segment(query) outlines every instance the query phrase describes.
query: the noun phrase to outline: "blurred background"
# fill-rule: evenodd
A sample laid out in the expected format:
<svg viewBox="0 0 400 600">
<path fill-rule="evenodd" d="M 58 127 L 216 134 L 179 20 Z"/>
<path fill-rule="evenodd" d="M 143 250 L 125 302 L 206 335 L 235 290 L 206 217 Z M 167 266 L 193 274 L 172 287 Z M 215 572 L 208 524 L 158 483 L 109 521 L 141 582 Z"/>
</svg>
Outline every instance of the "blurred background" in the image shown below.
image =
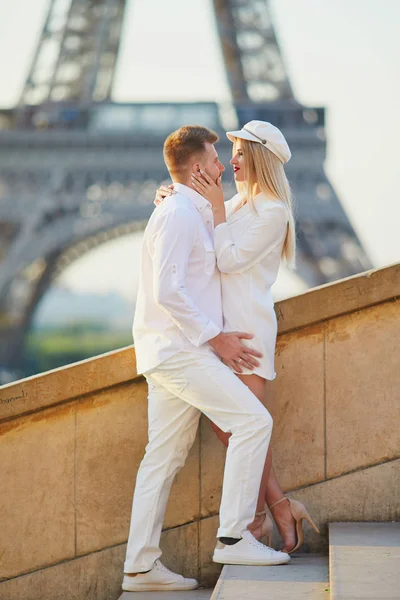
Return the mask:
<svg viewBox="0 0 400 600">
<path fill-rule="evenodd" d="M 130 344 L 142 233 L 152 209 L 155 189 L 168 178 L 162 159 L 162 143 L 167 134 L 184 124 L 201 124 L 215 129 L 222 136 L 217 149 L 227 169 L 224 182 L 227 197 L 235 192 L 229 163 L 231 147 L 223 132 L 253 119 L 269 120 L 283 130 L 294 154 L 286 169 L 294 192 L 298 234 L 298 269 L 294 275 L 283 268 L 273 289 L 275 301 L 308 289 L 400 260 L 398 225 L 400 220 L 399 188 L 400 88 L 400 2 L 392 0 L 126 0 L 0 0 L 0 384 Z"/>
</svg>

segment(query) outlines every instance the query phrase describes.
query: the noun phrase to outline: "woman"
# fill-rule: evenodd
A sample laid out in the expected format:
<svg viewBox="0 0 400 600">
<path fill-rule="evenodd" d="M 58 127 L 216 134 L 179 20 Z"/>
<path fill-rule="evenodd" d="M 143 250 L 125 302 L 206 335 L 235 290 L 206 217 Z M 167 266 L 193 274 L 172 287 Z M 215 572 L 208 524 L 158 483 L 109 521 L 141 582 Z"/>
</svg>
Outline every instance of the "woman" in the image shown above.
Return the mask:
<svg viewBox="0 0 400 600">
<path fill-rule="evenodd" d="M 234 372 L 263 403 L 266 399 L 266 380 L 275 380 L 274 359 L 277 331 L 277 324 L 271 287 L 276 280 L 282 256 L 291 270 L 295 265 L 295 227 L 292 209 L 292 196 L 283 166 L 291 157 L 290 149 L 282 133 L 270 123 L 259 121 L 250 121 L 241 130 L 226 133 L 233 144 L 233 155 L 231 160 L 238 193 L 229 201 L 225 203 L 220 177 L 215 183 L 205 172 L 198 176 L 192 175 L 192 187 L 212 204 L 214 219 L 214 243 L 218 266 L 221 273 L 222 296 L 224 319 L 224 331 L 242 331 L 253 333 L 255 337 L 249 343 L 263 354 L 259 367 L 249 371 L 237 362 Z M 249 529 L 258 540 L 267 535 L 269 546 L 273 527 L 270 516 L 264 509 L 265 503 L 271 511 L 284 542 L 283 551 L 291 553 L 298 549 L 303 541 L 302 519 L 307 519 L 314 529 L 319 532 L 303 504 L 285 497 L 280 487 L 272 467 L 272 453 L 270 448 L 267 455 L 258 500 L 256 516 Z M 211 425 L 222 442 L 227 446 L 230 435 Z M 157 191 L 156 204 L 172 191 L 164 187 Z"/>
</svg>

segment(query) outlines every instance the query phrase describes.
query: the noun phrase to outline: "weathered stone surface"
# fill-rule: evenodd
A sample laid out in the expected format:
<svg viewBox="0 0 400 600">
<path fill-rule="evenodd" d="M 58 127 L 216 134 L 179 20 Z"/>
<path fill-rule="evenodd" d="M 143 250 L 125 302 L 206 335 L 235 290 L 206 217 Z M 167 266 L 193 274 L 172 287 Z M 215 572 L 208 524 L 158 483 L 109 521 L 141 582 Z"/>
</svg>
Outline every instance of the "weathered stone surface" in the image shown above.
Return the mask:
<svg viewBox="0 0 400 600">
<path fill-rule="evenodd" d="M 100 356 L 0 387 L 0 420 L 42 407 L 47 406 L 110 386 L 132 380 L 137 376 L 135 364 L 135 355 L 133 346 L 107 353 Z M 387 267 L 369 271 L 312 289 L 302 294 L 277 302 L 275 306 L 277 315 L 280 335 L 328 319 L 352 312 L 396 298 L 400 297 L 400 264 L 394 264 Z"/>
<path fill-rule="evenodd" d="M 123 575 L 123 567 L 126 551 L 126 543 L 76 558 L 48 568 L 42 569 L 26 575 L 0 582 L 0 598 L 6 600 L 116 600 L 121 596 L 122 591 L 121 586 Z M 161 547 L 163 551 L 162 560 L 166 566 L 189 577 L 198 577 L 198 523 L 194 523 L 163 532 L 161 540 Z"/>
<path fill-rule="evenodd" d="M 400 303 L 389 302 L 329 322 L 327 326 L 326 361 L 327 477 L 400 456 L 400 372 L 399 365 L 400 343 Z"/>
<path fill-rule="evenodd" d="M 400 562 L 400 523 L 331 523 L 329 529 L 329 552 L 331 600 L 353 600 L 358 597 L 367 600 L 395 600 L 399 598 L 400 582 L 400 574 L 398 566 Z"/>
<path fill-rule="evenodd" d="M 209 587 L 213 586 L 216 582 L 220 574 L 222 567 L 222 565 L 213 562 L 212 559 L 213 554 L 217 540 L 216 535 L 219 525 L 219 515 L 200 520 L 200 552 L 199 556 L 200 572 L 200 580 L 204 586 Z"/>
<path fill-rule="evenodd" d="M 272 441 L 274 468 L 283 490 L 292 489 L 299 486 L 322 480 L 324 475 L 324 335 L 322 326 L 315 326 L 302 331 L 285 335 L 278 339 L 275 364 L 277 376 L 273 382 L 268 382 L 266 404 L 274 419 L 274 425 Z"/>
<path fill-rule="evenodd" d="M 53 404 L 110 386 L 132 380 L 136 377 L 135 354 L 133 346 L 128 346 L 99 356 L 2 386 L 0 390 L 0 419 L 12 416 Z M 366 272 L 338 281 L 318 287 L 293 297 L 276 303 L 275 307 L 278 318 L 279 334 L 285 333 L 370 306 L 400 297 L 400 264 L 394 264 L 387 267 Z"/>
<path fill-rule="evenodd" d="M 112 388 L 101 393 L 82 399 L 77 408 L 76 459 L 76 475 L 77 553 L 82 554 L 127 541 L 135 477 L 147 443 L 147 391 L 145 385 L 129 384 L 119 388 Z"/>
<path fill-rule="evenodd" d="M 199 588 L 194 590 L 185 592 L 179 592 L 178 599 L 176 591 L 162 591 L 162 600 L 210 600 L 212 593 L 212 589 L 203 589 Z M 125 592 L 120 596 L 119 600 L 160 600 L 160 594 L 159 590 L 154 592 Z"/>
<path fill-rule="evenodd" d="M 271 566 L 267 568 L 260 566 L 248 566 L 226 565 L 223 570 L 220 579 L 210 600 L 251 600 L 328 600 L 326 592 L 329 580 L 328 569 L 328 556 L 304 554 L 292 558 L 290 564 L 286 565 Z"/>
<path fill-rule="evenodd" d="M 187 577 L 199 579 L 199 522 L 195 522 L 162 532 L 160 547 L 163 553 L 161 557 L 162 563 L 170 569 Z"/>
<path fill-rule="evenodd" d="M 396 298 L 400 297 L 400 264 L 395 264 L 387 267 L 368 271 L 338 281 L 313 288 L 303 293 L 276 303 L 275 308 L 278 320 L 278 326 L 280 334 L 325 320 L 358 310 Z"/>
<path fill-rule="evenodd" d="M 44 569 L 0 583 L 0 598 L 6 600 L 117 600 L 122 593 L 123 563 L 126 550 L 126 544 L 107 549 Z"/>
<path fill-rule="evenodd" d="M 121 383 L 137 378 L 134 348 L 131 346 L 124 349 L 113 351 L 108 353 L 15 382 L 0 387 L 0 420 L 46 407 Z M 139 381 L 143 380 L 140 376 Z"/>
<path fill-rule="evenodd" d="M 226 449 L 211 427 L 209 419 L 203 416 L 200 422 L 201 450 L 201 514 L 202 517 L 218 514 L 220 505 L 226 453 Z"/>
<path fill-rule="evenodd" d="M 321 536 L 317 535 L 307 523 L 303 521 L 305 534 L 306 549 L 315 552 L 328 551 L 328 534 L 327 523 L 339 521 L 394 521 L 400 519 L 400 459 L 398 459 L 326 481 L 289 494 L 289 496 L 305 503 L 312 518 L 321 530 Z"/>
<path fill-rule="evenodd" d="M 23 417 L 0 424 L 1 487 L 0 502 L 0 578 L 12 577 L 74 556 L 75 546 L 74 521 L 74 448 L 75 404 L 45 410 L 37 414 Z"/>
<path fill-rule="evenodd" d="M 147 441 L 147 385 L 127 384 L 120 388 L 112 388 L 101 393 L 84 399 L 79 403 L 77 411 L 77 447 L 76 470 L 77 500 L 77 554 L 83 554 L 125 541 L 128 537 L 135 480 L 137 471 L 144 454 Z M 189 455 L 186 465 L 178 474 L 172 488 L 164 525 L 165 529 L 189 522 L 198 517 L 199 507 L 199 449 L 197 440 Z"/>
<path fill-rule="evenodd" d="M 135 376 L 132 347 L 3 387 L 0 391 L 0 447 L 5 495 L 0 496 L 1 540 L 7 540 L 7 547 L 0 547 L 2 577 L 12 578 L 0 584 L 0 597 L 54 600 L 67 589 L 69 599 L 111 600 L 119 598 L 126 541 L 128 534 L 135 476 L 147 442 L 147 388 L 144 379 Z M 276 420 L 273 441 L 275 467 L 284 490 L 298 489 L 290 495 L 305 502 L 323 534 L 320 538 L 305 523 L 306 550 L 327 550 L 327 522 L 335 520 L 392 520 L 400 518 L 400 459 L 394 460 L 398 455 L 399 381 L 394 362 L 397 356 L 399 301 L 394 299 L 398 283 L 399 266 L 395 266 L 312 291 L 310 311 L 303 310 L 306 300 L 303 296 L 284 301 L 292 316 L 280 328 L 276 356 L 277 380 L 268 383 L 266 404 Z M 174 482 L 164 524 L 169 529 L 163 533 L 164 562 L 173 569 L 212 585 L 221 568 L 212 562 L 219 507 L 226 451 L 203 417 L 199 435 L 185 465 Z M 276 548 L 280 546 L 280 538 L 275 535 Z"/>
</svg>

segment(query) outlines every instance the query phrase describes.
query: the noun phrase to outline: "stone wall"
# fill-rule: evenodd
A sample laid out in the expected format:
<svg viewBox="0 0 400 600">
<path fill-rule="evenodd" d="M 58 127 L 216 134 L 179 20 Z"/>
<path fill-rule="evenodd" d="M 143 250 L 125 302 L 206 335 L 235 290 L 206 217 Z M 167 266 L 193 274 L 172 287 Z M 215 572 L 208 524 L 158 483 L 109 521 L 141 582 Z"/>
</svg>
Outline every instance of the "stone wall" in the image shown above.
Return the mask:
<svg viewBox="0 0 400 600">
<path fill-rule="evenodd" d="M 0 391 L 0 447 L 2 492 L 0 498 L 0 599 L 21 600 L 111 600 L 119 598 L 135 475 L 144 451 L 147 434 L 146 384 L 142 377 L 136 375 L 134 349 L 130 347 L 2 387 Z M 306 525 L 306 550 L 319 551 L 327 547 L 327 522 L 353 520 L 394 520 L 400 518 L 400 371 L 398 361 L 400 341 L 400 265 L 392 265 L 315 289 L 276 304 L 279 326 L 276 360 L 277 379 L 268 385 L 267 405 L 274 418 L 274 465 L 285 492 L 305 502 L 322 531 L 320 538 Z M 196 440 L 185 465 L 174 481 L 162 538 L 164 564 L 210 585 L 216 580 L 220 568 L 211 561 L 217 525 L 225 451 L 215 437 L 206 419 L 202 419 Z"/>
</svg>

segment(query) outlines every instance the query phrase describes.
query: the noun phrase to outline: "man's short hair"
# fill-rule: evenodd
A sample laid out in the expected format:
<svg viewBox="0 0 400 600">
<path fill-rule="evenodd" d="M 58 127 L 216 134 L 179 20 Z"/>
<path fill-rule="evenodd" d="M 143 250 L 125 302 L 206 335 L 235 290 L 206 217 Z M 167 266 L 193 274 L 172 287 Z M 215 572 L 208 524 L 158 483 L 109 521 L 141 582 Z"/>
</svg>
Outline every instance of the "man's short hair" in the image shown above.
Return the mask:
<svg viewBox="0 0 400 600">
<path fill-rule="evenodd" d="M 216 143 L 220 137 L 214 131 L 202 126 L 184 126 L 170 134 L 165 141 L 163 152 L 166 165 L 169 171 L 174 174 L 180 174 L 186 171 L 197 155 L 201 155 L 205 150 L 205 143 L 208 142 L 212 144 Z"/>
</svg>

